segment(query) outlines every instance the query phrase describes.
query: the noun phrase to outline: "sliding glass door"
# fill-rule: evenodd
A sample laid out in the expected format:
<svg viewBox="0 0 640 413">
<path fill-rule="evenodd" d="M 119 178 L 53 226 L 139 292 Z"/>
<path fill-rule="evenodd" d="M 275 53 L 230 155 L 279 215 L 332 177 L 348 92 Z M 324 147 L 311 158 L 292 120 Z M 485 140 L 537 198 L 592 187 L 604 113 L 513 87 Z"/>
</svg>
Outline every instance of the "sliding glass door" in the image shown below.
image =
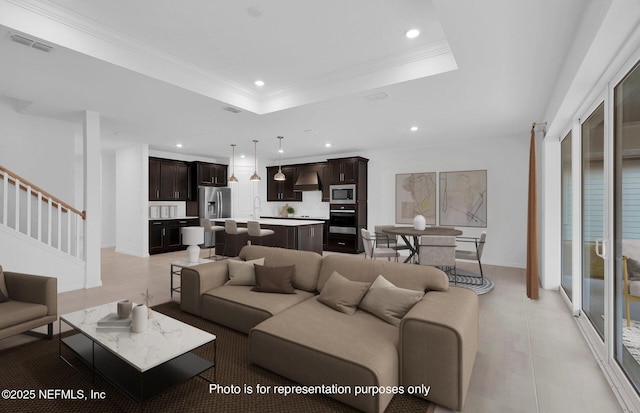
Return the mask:
<svg viewBox="0 0 640 413">
<path fill-rule="evenodd" d="M 640 66 L 635 66 L 614 89 L 614 246 L 615 283 L 614 288 L 615 305 L 614 310 L 615 317 L 614 326 L 615 358 L 636 389 L 640 389 L 640 296 L 640 287 L 640 276 Z M 623 255 L 626 259 L 627 278 L 625 281 Z"/>
<path fill-rule="evenodd" d="M 604 122 L 605 112 L 603 102 L 582 124 L 581 128 L 582 158 L 582 311 L 587 316 L 602 340 L 604 340 L 605 328 L 605 264 L 603 259 L 605 214 Z"/>
</svg>

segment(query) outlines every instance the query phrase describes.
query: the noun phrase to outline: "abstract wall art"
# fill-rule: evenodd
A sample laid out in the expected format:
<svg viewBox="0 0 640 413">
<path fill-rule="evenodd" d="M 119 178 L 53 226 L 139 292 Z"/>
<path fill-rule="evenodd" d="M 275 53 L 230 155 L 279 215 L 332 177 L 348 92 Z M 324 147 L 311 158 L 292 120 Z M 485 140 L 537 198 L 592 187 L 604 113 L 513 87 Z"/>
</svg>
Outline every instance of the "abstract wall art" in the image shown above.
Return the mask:
<svg viewBox="0 0 640 413">
<path fill-rule="evenodd" d="M 411 224 L 416 215 L 423 215 L 426 220 L 426 224 L 433 225 L 436 223 L 436 172 L 430 172 L 428 173 L 418 173 L 396 174 L 396 223 L 401 224 Z"/>
<path fill-rule="evenodd" d="M 439 172 L 439 221 L 440 225 L 447 226 L 487 227 L 487 170 L 473 170 L 471 171 Z"/>
</svg>

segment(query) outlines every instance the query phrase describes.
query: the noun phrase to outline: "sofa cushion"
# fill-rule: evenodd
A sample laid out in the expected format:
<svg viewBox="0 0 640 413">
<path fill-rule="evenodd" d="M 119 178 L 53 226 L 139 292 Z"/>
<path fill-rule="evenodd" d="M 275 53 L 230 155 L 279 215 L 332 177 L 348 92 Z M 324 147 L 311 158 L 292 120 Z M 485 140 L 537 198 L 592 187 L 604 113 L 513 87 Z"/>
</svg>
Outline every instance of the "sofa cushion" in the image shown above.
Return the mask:
<svg viewBox="0 0 640 413">
<path fill-rule="evenodd" d="M 0 304 L 0 329 L 1 329 L 46 316 L 48 310 L 46 305 L 29 303 L 15 300 L 11 300 Z"/>
<path fill-rule="evenodd" d="M 449 287 L 448 277 L 444 272 L 434 267 L 390 262 L 385 260 L 373 260 L 339 254 L 325 256 L 322 261 L 322 265 L 318 279 L 318 292 L 322 290 L 327 281 L 334 271 L 337 271 L 349 279 L 355 281 L 373 283 L 378 275 L 382 274 L 388 281 L 401 288 L 422 291 L 446 291 Z"/>
<path fill-rule="evenodd" d="M 5 281 L 3 270 L 1 264 L 0 266 L 0 292 L 1 292 L 7 297 L 9 296 Z"/>
<path fill-rule="evenodd" d="M 407 289 L 399 288 L 387 280 L 381 275 L 379 275 L 369 289 L 359 305 L 360 308 L 373 314 L 385 321 L 393 325 L 398 326 L 401 320 L 410 309 L 424 296 L 424 292 Z"/>
<path fill-rule="evenodd" d="M 318 280 L 318 275 L 323 259 L 321 255 L 314 252 L 293 250 L 274 247 L 269 247 L 254 245 L 248 245 L 243 247 L 240 252 L 239 257 L 245 260 L 249 260 L 261 257 L 265 258 L 264 265 L 273 267 L 282 266 L 295 265 L 292 281 L 294 288 L 315 293 Z"/>
<path fill-rule="evenodd" d="M 256 286 L 251 289 L 252 291 L 269 293 L 296 294 L 292 284 L 292 276 L 296 266 L 274 267 L 268 267 L 261 265 L 255 265 L 255 270 Z"/>
<path fill-rule="evenodd" d="M 336 271 L 330 277 L 317 299 L 322 303 L 336 310 L 352 316 L 356 312 L 356 308 L 369 288 L 370 283 L 351 281 Z"/>
<path fill-rule="evenodd" d="M 0 289 L 0 303 L 6 302 L 10 300 L 9 299 Z"/>
<path fill-rule="evenodd" d="M 202 317 L 245 333 L 262 321 L 291 307 L 313 297 L 313 293 L 300 290 L 296 290 L 296 294 L 259 293 L 251 290 L 252 286 L 230 286 L 225 285 L 210 290 L 203 294 L 201 307 Z"/>
<path fill-rule="evenodd" d="M 352 386 L 399 386 L 399 361 L 398 351 L 399 339 L 399 329 L 364 311 L 359 311 L 350 316 L 332 309 L 313 298 L 264 321 L 252 329 L 249 335 L 249 361 L 301 384 L 334 384 Z M 383 412 L 393 394 L 355 396 L 351 394 L 333 394 L 329 396 L 366 412 Z"/>
<path fill-rule="evenodd" d="M 228 260 L 229 272 L 229 281 L 226 282 L 227 285 L 248 285 L 252 286 L 256 284 L 254 265 L 264 265 L 264 258 L 257 259 L 246 261 L 234 260 L 232 259 Z"/>
</svg>

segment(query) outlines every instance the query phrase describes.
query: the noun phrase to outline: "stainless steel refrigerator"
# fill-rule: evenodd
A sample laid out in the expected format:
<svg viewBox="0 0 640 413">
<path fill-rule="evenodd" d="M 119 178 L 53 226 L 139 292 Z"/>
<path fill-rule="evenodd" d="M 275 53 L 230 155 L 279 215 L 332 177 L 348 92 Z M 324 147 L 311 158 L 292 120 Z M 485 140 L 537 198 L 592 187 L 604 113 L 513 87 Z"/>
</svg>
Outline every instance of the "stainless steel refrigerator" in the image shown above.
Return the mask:
<svg viewBox="0 0 640 413">
<path fill-rule="evenodd" d="M 217 219 L 231 217 L 231 189 L 227 187 L 199 187 L 198 190 L 199 214 L 200 218 Z"/>
</svg>

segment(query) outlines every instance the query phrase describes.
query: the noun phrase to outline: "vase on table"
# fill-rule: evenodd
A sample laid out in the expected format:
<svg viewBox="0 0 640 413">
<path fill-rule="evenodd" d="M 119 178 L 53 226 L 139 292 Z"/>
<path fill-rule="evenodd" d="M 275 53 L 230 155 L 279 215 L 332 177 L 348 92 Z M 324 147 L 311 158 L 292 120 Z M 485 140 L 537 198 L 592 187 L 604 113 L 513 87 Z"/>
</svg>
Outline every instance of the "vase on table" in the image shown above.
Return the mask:
<svg viewBox="0 0 640 413">
<path fill-rule="evenodd" d="M 424 230 L 426 227 L 426 221 L 425 217 L 421 215 L 416 215 L 418 216 L 415 216 L 413 221 L 414 227 L 417 230 Z"/>
<path fill-rule="evenodd" d="M 133 307 L 132 312 L 132 318 L 131 331 L 134 333 L 140 333 L 146 331 L 148 319 L 148 311 L 146 305 L 140 304 Z"/>
<path fill-rule="evenodd" d="M 129 300 L 122 300 L 117 303 L 117 313 L 119 318 L 123 319 L 127 318 L 131 315 L 132 309 L 132 302 Z"/>
</svg>

